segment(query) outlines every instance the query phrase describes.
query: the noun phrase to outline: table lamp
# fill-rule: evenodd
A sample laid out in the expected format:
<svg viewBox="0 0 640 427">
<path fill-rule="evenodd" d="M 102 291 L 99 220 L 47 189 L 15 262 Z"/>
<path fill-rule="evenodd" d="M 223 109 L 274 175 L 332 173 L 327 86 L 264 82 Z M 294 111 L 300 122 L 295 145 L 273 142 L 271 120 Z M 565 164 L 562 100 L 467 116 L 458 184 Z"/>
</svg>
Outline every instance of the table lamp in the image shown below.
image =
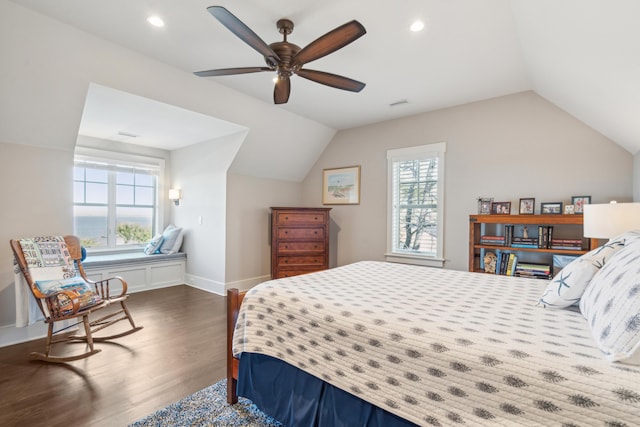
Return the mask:
<svg viewBox="0 0 640 427">
<path fill-rule="evenodd" d="M 627 231 L 640 229 L 640 203 L 617 203 L 614 201 L 607 204 L 588 204 L 583 206 L 584 214 L 583 220 L 584 228 L 584 236 L 593 239 L 610 239 Z"/>
</svg>

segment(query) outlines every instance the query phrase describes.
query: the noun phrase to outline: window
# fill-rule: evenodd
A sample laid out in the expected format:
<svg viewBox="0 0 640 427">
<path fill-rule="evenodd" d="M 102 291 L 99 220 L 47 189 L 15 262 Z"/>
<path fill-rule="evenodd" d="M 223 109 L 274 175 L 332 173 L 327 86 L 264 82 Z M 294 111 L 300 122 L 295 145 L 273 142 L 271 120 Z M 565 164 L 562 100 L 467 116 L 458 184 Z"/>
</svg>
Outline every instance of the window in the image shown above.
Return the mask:
<svg viewBox="0 0 640 427">
<path fill-rule="evenodd" d="M 446 150 L 446 142 L 387 151 L 388 167 L 388 223 L 386 260 L 390 261 L 443 267 L 443 250 L 444 154 Z"/>
<path fill-rule="evenodd" d="M 148 241 L 155 234 L 158 222 L 158 195 L 160 167 L 152 164 L 136 164 L 76 155 L 73 174 L 74 194 L 74 234 L 80 238 L 83 246 L 89 249 L 123 249 L 140 246 Z"/>
</svg>

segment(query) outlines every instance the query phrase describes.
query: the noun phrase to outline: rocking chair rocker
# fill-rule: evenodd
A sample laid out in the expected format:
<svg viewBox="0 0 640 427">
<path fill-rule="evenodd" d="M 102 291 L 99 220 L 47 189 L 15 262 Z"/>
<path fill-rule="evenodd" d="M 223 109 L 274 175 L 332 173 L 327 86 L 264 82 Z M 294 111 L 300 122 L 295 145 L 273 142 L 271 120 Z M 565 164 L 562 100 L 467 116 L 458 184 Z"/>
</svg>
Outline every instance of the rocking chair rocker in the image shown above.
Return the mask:
<svg viewBox="0 0 640 427">
<path fill-rule="evenodd" d="M 19 268 L 48 326 L 45 352 L 31 352 L 30 357 L 37 360 L 58 363 L 63 363 L 88 357 L 102 351 L 93 347 L 94 343 L 115 339 L 141 330 L 143 326 L 136 326 L 125 303 L 128 297 L 126 281 L 118 276 L 94 282 L 88 279 L 82 265 L 82 250 L 79 239 L 73 235 L 62 237 L 44 237 L 29 239 L 11 240 L 10 244 Z M 56 356 L 51 354 L 53 345 L 66 342 L 85 342 L 88 347 L 84 353 Z M 94 333 L 113 325 L 127 319 L 131 327 L 112 335 L 95 337 Z M 70 327 L 83 324 L 84 335 L 78 335 L 65 333 Z M 118 286 L 122 287 L 118 295 L 111 296 L 109 290 Z M 67 321 L 61 329 L 54 331 L 54 323 Z M 121 305 L 115 309 L 105 310 L 109 306 L 117 303 Z M 90 321 L 90 315 L 98 313 L 99 318 Z"/>
</svg>

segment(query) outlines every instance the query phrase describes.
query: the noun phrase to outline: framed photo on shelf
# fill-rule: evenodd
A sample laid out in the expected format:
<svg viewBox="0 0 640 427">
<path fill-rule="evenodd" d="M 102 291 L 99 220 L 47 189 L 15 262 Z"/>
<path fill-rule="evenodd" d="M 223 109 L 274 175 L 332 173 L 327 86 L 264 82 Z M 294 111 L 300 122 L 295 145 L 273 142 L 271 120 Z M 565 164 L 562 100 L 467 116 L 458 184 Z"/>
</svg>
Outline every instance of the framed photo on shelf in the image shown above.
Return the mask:
<svg viewBox="0 0 640 427">
<path fill-rule="evenodd" d="M 480 215 L 491 214 L 491 205 L 493 202 L 493 198 L 489 198 L 479 197 L 478 200 L 478 214 Z"/>
<path fill-rule="evenodd" d="M 548 202 L 546 203 L 541 203 L 541 214 L 562 214 L 563 210 L 563 203 L 561 202 Z"/>
<path fill-rule="evenodd" d="M 323 169 L 322 203 L 339 205 L 360 204 L 360 166 L 355 166 L 327 169 Z"/>
<path fill-rule="evenodd" d="M 535 198 L 521 198 L 519 202 L 519 214 L 522 215 L 532 215 L 534 214 L 535 204 Z"/>
<path fill-rule="evenodd" d="M 583 206 L 586 204 L 590 204 L 591 200 L 591 196 L 573 196 L 572 199 L 572 203 L 574 206 L 574 213 L 579 214 L 583 214 L 584 212 Z"/>
<path fill-rule="evenodd" d="M 510 214 L 511 204 L 511 202 L 492 202 L 491 205 L 491 214 Z"/>
<path fill-rule="evenodd" d="M 575 212 L 575 206 L 572 204 L 568 204 L 564 206 L 564 214 L 574 214 Z"/>
</svg>

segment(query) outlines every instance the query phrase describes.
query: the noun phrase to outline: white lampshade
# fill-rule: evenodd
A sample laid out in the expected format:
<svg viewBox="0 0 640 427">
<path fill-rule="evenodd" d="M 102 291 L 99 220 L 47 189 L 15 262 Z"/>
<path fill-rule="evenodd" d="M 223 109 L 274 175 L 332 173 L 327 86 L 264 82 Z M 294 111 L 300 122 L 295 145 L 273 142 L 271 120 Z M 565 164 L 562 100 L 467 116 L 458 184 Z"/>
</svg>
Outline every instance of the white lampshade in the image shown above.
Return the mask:
<svg viewBox="0 0 640 427">
<path fill-rule="evenodd" d="M 640 203 L 617 203 L 613 202 L 608 204 L 587 204 L 583 206 L 584 214 L 584 236 L 589 238 L 608 239 L 612 238 L 624 232 L 637 229 L 640 229 Z"/>
</svg>

